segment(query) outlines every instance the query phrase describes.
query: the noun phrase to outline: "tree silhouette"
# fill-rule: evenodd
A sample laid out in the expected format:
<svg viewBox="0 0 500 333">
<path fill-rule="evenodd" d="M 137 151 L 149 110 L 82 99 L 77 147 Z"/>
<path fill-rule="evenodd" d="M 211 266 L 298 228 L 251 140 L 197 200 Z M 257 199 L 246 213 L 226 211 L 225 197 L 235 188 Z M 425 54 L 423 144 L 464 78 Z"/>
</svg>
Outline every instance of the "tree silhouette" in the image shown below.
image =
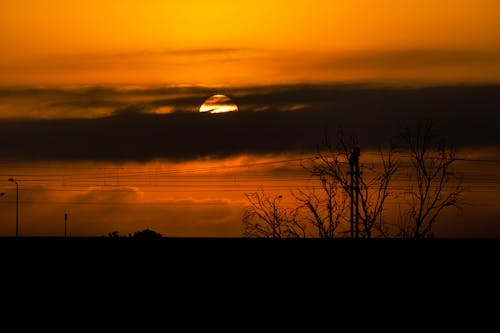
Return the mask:
<svg viewBox="0 0 500 333">
<path fill-rule="evenodd" d="M 403 138 L 407 146 L 411 168 L 408 169 L 409 184 L 405 196 L 407 208 L 400 215 L 400 237 L 407 237 L 420 238 L 432 236 L 432 230 L 439 215 L 446 209 L 452 207 L 461 209 L 462 195 L 464 189 L 461 178 L 453 171 L 452 167 L 457 160 L 455 149 L 445 144 L 444 140 L 440 139 L 434 135 L 433 127 L 431 123 L 419 125 L 415 131 L 408 127 L 404 131 Z"/>
<path fill-rule="evenodd" d="M 158 239 L 164 237 L 159 233 L 150 229 L 145 229 L 143 230 L 134 232 L 133 236 L 134 238 L 143 239 Z"/>
<path fill-rule="evenodd" d="M 337 184 L 330 179 L 324 178 L 320 178 L 320 189 L 318 192 L 314 187 L 307 189 L 302 189 L 298 190 L 293 194 L 299 206 L 298 209 L 299 213 L 298 218 L 313 226 L 313 228 L 316 232 L 314 236 L 321 238 L 334 238 L 347 233 L 347 229 L 341 230 L 342 222 L 348 221 L 345 215 L 347 204 L 347 198 Z"/>
<path fill-rule="evenodd" d="M 283 195 L 271 195 L 261 190 L 258 192 L 251 193 L 246 195 L 249 204 L 245 209 L 243 215 L 243 236 L 248 237 L 279 238 L 301 237 L 306 237 L 305 226 L 300 223 L 297 218 L 297 209 L 286 208 L 282 203 Z"/>
<path fill-rule="evenodd" d="M 346 237 L 352 229 L 347 222 L 352 221 L 355 212 L 360 224 L 359 236 L 363 238 L 384 237 L 419 238 L 432 237 L 433 228 L 441 213 L 451 207 L 461 209 L 464 188 L 461 177 L 452 169 L 457 159 L 455 150 L 433 134 L 433 124 L 429 123 L 414 130 L 406 128 L 403 135 L 405 149 L 400 154 L 391 143 L 387 150 L 379 149 L 375 158 L 368 162 L 358 156 L 363 156 L 354 137 L 346 141 L 343 133 L 340 129 L 335 148 L 326 141 L 325 149 L 321 150 L 311 159 L 306 161 L 303 166 L 310 174 L 319 180 L 320 185 L 291 192 L 297 203 L 295 208 L 282 206 L 282 196 L 272 196 L 262 191 L 246 195 L 249 203 L 243 215 L 244 236 L 255 237 L 312 237 L 329 238 Z M 388 222 L 384 215 L 384 207 L 390 195 L 399 206 L 399 220 L 395 223 Z M 397 194 L 390 192 L 392 179 L 396 173 L 408 180 L 408 186 Z M 352 180 L 354 158 L 361 160 L 360 171 L 356 171 L 358 181 L 354 184 Z M 358 198 L 355 210 L 354 208 L 353 192 Z M 406 159 L 405 168 L 400 168 L 401 162 Z M 398 169 L 404 169 L 403 174 L 399 173 Z"/>
<path fill-rule="evenodd" d="M 339 132 L 337 144 L 334 148 L 325 139 L 325 149 L 318 152 L 314 158 L 304 163 L 302 167 L 319 180 L 320 185 L 308 189 L 299 189 L 292 194 L 296 201 L 296 208 L 284 208 L 281 201 L 283 196 L 272 196 L 262 191 L 245 195 L 250 203 L 246 208 L 243 215 L 244 230 L 243 235 L 249 237 L 271 237 L 275 238 L 290 237 L 304 237 L 308 236 L 323 238 L 345 237 L 349 232 L 347 211 L 348 199 L 354 189 L 350 181 L 351 177 L 349 160 L 357 145 L 357 139 L 351 138 L 348 144 L 341 129 Z M 361 224 L 361 231 L 360 236 L 366 238 L 388 236 L 390 231 L 383 218 L 383 208 L 389 193 L 389 184 L 398 167 L 398 162 L 394 157 L 394 149 L 392 145 L 386 152 L 379 150 L 379 165 L 364 163 L 359 176 L 359 185 L 356 189 L 359 200 L 359 220 Z M 310 225 L 313 231 L 306 231 Z"/>
<path fill-rule="evenodd" d="M 110 232 L 107 235 L 107 237 L 112 238 L 116 238 L 120 237 L 119 234 L 119 232 L 115 230 Z"/>
<path fill-rule="evenodd" d="M 150 239 L 155 239 L 163 237 L 162 234 L 148 228 L 149 229 L 139 230 L 134 232 L 133 234 L 129 233 L 128 236 L 129 238 Z M 122 238 L 126 236 L 120 236 L 119 231 L 115 230 L 108 233 L 106 237 L 111 238 Z"/>
<path fill-rule="evenodd" d="M 389 187 L 391 180 L 398 168 L 399 163 L 395 156 L 395 149 L 392 145 L 385 151 L 379 148 L 378 158 L 371 163 L 365 163 L 361 164 L 361 171 L 359 175 L 359 188 L 355 189 L 351 183 L 351 173 L 350 158 L 358 146 L 357 138 L 352 137 L 347 141 L 341 128 L 338 132 L 337 143 L 335 147 L 329 144 L 328 140 L 325 140 L 325 149 L 317 153 L 315 157 L 311 162 L 304 167 L 312 174 L 329 183 L 335 184 L 344 192 L 344 196 L 349 196 L 356 190 L 359 197 L 359 207 L 360 237 L 364 238 L 379 237 L 384 237 L 389 235 L 390 231 L 383 217 L 384 204 L 389 196 Z"/>
</svg>

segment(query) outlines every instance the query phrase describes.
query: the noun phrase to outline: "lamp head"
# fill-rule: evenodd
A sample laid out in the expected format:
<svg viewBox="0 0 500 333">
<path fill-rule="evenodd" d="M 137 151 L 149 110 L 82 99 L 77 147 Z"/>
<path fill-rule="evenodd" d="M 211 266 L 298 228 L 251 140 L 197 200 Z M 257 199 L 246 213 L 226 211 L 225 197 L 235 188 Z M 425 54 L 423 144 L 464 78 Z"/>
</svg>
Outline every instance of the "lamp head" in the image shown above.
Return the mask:
<svg viewBox="0 0 500 333">
<path fill-rule="evenodd" d="M 9 178 L 10 183 L 11 182 L 14 182 L 14 179 L 13 178 Z"/>
</svg>

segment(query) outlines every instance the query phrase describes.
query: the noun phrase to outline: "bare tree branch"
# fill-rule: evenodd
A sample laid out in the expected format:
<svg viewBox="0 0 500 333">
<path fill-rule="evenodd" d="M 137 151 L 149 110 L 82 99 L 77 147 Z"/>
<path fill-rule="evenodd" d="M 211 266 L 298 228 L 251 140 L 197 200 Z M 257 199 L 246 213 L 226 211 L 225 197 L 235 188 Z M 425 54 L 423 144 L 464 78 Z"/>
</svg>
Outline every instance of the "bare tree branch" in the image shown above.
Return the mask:
<svg viewBox="0 0 500 333">
<path fill-rule="evenodd" d="M 297 220 L 297 210 L 288 208 L 282 206 L 282 195 L 278 195 L 272 196 L 261 190 L 262 191 L 246 194 L 249 204 L 245 209 L 243 213 L 243 237 L 250 237 L 277 238 L 300 237 L 306 237 L 305 227 Z"/>
<path fill-rule="evenodd" d="M 432 229 L 439 215 L 446 209 L 450 207 L 460 208 L 463 199 L 462 194 L 464 190 L 461 180 L 457 174 L 453 172 L 452 167 L 457 160 L 455 150 L 438 139 L 434 134 L 432 123 L 427 123 L 423 126 L 419 125 L 415 131 L 409 128 L 405 129 L 403 136 L 406 143 L 411 167 L 408 171 L 409 184 L 406 199 L 406 212 L 400 215 L 401 227 L 404 235 L 419 238 L 432 236 Z"/>
<path fill-rule="evenodd" d="M 305 223 L 312 225 L 316 233 L 310 236 L 324 238 L 333 238 L 341 236 L 345 234 L 345 230 L 339 233 L 339 227 L 341 223 L 346 221 L 345 212 L 347 205 L 347 201 L 343 191 L 336 186 L 337 184 L 325 178 L 320 179 L 321 190 L 317 191 L 313 188 L 299 190 L 293 194 L 297 201 L 298 205 L 299 218 L 305 221 Z"/>
<path fill-rule="evenodd" d="M 385 236 L 389 233 L 384 228 L 383 209 L 387 198 L 390 194 L 389 189 L 389 185 L 393 176 L 398 168 L 398 162 L 394 155 L 394 147 L 392 146 L 385 152 L 379 149 L 379 160 L 381 167 L 366 167 L 360 176 L 359 183 L 360 220 L 362 228 L 361 231 L 361 237 L 370 238 L 376 236 Z M 326 149 L 318 152 L 312 161 L 304 167 L 314 176 L 324 179 L 333 184 L 343 192 L 344 198 L 349 196 L 351 191 L 349 158 L 355 147 L 357 147 L 357 140 L 351 137 L 347 142 L 342 130 L 339 130 L 336 147 L 334 148 L 325 140 L 325 145 Z"/>
</svg>

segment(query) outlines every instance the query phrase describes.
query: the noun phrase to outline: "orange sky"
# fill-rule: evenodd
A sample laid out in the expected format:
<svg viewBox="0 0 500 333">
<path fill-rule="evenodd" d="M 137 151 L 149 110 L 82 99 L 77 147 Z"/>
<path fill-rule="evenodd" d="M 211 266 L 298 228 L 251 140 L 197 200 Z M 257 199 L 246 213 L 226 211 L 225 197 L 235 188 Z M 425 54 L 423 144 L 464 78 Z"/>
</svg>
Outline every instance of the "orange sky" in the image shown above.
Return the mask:
<svg viewBox="0 0 500 333">
<path fill-rule="evenodd" d="M 94 118 L 116 115 L 112 120 L 128 119 L 126 111 L 142 111 L 141 105 L 151 105 L 151 113 L 198 110 L 206 92 L 181 91 L 166 95 L 166 89 L 148 93 L 121 93 L 122 89 L 72 89 L 74 85 L 131 85 L 135 88 L 152 85 L 191 86 L 195 85 L 222 86 L 236 93 L 234 100 L 247 100 L 246 110 L 266 110 L 274 104 L 289 110 L 308 107 L 306 103 L 294 103 L 294 89 L 286 92 L 291 104 L 273 103 L 262 92 L 253 100 L 245 90 L 259 94 L 245 85 L 262 85 L 351 81 L 371 81 L 399 83 L 500 83 L 500 0 L 263 0 L 141 0 L 79 0 L 67 1 L 45 0 L 0 0 L 0 106 L 0 118 Z M 261 187 L 291 197 L 290 190 L 309 184 L 306 175 L 295 172 L 299 165 L 266 164 L 270 159 L 287 160 L 298 156 L 242 156 L 210 161 L 195 161 L 178 164 L 157 162 L 110 164 L 102 162 L 21 163 L 0 157 L 0 191 L 6 194 L 0 198 L 0 236 L 14 234 L 15 185 L 7 180 L 13 176 L 21 185 L 21 235 L 62 235 L 64 212 L 69 213 L 70 235 L 102 235 L 115 229 L 124 234 L 148 227 L 170 236 L 240 236 L 241 216 L 246 194 Z M 450 215 L 443 234 L 455 236 L 472 235 L 498 235 L 498 181 L 487 183 L 496 170 L 473 166 L 464 170 L 478 176 L 469 182 L 475 191 L 468 194 L 473 207 L 460 217 Z M 494 112 L 486 101 L 482 111 L 488 120 Z M 317 95 L 312 91 L 311 96 L 320 96 L 317 108 L 326 108 L 324 93 Z M 459 124 L 470 123 L 465 117 L 471 108 L 457 115 Z M 25 89 L 25 86 L 58 86 L 64 89 Z M 13 141 L 4 140 L 6 151 L 15 152 Z M 470 125 L 477 136 L 480 121 Z M 466 225 L 475 218 L 481 222 L 476 225 Z M 183 98 L 187 100 L 177 107 L 174 102 Z M 86 135 L 76 143 L 88 143 Z M 120 135 L 128 128 L 117 126 Z"/>
<path fill-rule="evenodd" d="M 189 237 L 240 237 L 242 228 L 241 219 L 244 207 L 248 204 L 245 195 L 262 189 L 271 195 L 283 195 L 284 205 L 297 206 L 292 193 L 314 187 L 318 190 L 318 181 L 305 172 L 297 159 L 307 157 L 294 155 L 258 156 L 243 155 L 227 159 L 198 161 L 177 164 L 163 161 L 119 164 L 105 163 L 64 163 L 0 164 L 0 190 L 6 194 L 0 198 L 0 236 L 13 236 L 15 231 L 16 186 L 6 180 L 12 176 L 20 183 L 20 201 L 19 228 L 21 236 L 62 236 L 64 232 L 64 213 L 69 214 L 69 236 L 102 236 L 114 230 L 125 236 L 135 231 L 150 228 L 166 236 Z M 451 210 L 444 213 L 437 224 L 436 229 L 440 237 L 498 237 L 500 231 L 497 224 L 499 192 L 498 185 L 497 164 L 480 164 L 472 162 L 461 162 L 455 166 L 465 177 L 467 190 L 465 196 L 467 204 L 462 211 Z M 394 201 L 399 191 L 407 189 L 402 172 L 398 173 L 390 187 L 392 195 L 385 207 L 384 216 L 391 222 L 397 221 L 399 204 Z M 485 151 L 460 156 L 486 158 L 499 155 L 496 151 Z M 371 163 L 378 154 L 365 152 L 364 163 Z"/>
<path fill-rule="evenodd" d="M 240 236 L 242 208 L 246 205 L 245 193 L 254 192 L 262 186 L 273 193 L 277 191 L 291 199 L 290 190 L 308 183 L 307 177 L 298 163 L 298 156 L 284 155 L 270 156 L 241 156 L 220 160 L 209 159 L 182 163 L 174 163 L 163 161 L 118 164 L 106 163 L 50 163 L 12 164 L 0 163 L 0 190 L 6 194 L 0 201 L 0 236 L 12 235 L 14 225 L 16 189 L 12 184 L 2 180 L 7 175 L 16 179 L 20 185 L 22 235 L 60 235 L 63 231 L 61 223 L 64 213 L 69 213 L 71 225 L 71 236 L 87 236 L 104 235 L 113 230 L 119 231 L 123 236 L 140 229 L 151 228 L 165 235 L 176 236 Z"/>
<path fill-rule="evenodd" d="M 500 81 L 500 62 L 497 56 L 500 52 L 500 2 L 493 0 L 444 0 L 370 1 L 366 0 L 310 1 L 272 1 L 267 0 L 237 1 L 222 0 L 206 1 L 130 1 L 92 0 L 64 2 L 49 0 L 21 0 L 0 2 L 0 59 L 0 85 L 36 84 L 181 84 L 232 85 L 280 83 L 294 81 L 326 81 L 376 79 L 451 81 Z"/>
</svg>

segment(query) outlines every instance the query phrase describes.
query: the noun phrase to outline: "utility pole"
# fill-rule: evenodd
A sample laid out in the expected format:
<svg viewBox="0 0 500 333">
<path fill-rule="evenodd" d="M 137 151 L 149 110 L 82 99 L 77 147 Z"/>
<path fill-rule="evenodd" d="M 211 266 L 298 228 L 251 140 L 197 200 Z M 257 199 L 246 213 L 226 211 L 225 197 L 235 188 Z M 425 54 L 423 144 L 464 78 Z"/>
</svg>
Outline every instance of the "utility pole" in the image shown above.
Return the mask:
<svg viewBox="0 0 500 333">
<path fill-rule="evenodd" d="M 66 212 L 64 215 L 64 236 L 66 239 L 67 235 L 67 223 L 68 215 Z"/>
<path fill-rule="evenodd" d="M 354 192 L 353 194 L 354 188 L 354 163 L 353 154 L 352 154 L 349 159 L 350 169 L 350 184 L 349 188 L 350 204 L 350 235 L 351 239 L 354 238 Z"/>
<path fill-rule="evenodd" d="M 354 147 L 352 154 L 349 158 L 350 170 L 350 230 L 350 234 L 351 238 L 359 238 L 359 179 L 360 175 L 359 168 L 359 161 L 360 151 L 359 147 Z M 354 191 L 357 193 L 354 195 Z"/>
<path fill-rule="evenodd" d="M 9 181 L 16 184 L 16 222 L 15 237 L 18 238 L 19 232 L 19 184 L 15 179 L 11 178 L 10 177 Z"/>
<path fill-rule="evenodd" d="M 356 219 L 355 223 L 356 229 L 355 231 L 357 240 L 359 237 L 359 202 L 360 188 L 359 186 L 360 178 L 359 161 L 360 151 L 359 147 L 356 147 L 355 150 L 356 157 L 357 157 L 355 161 L 355 183 L 356 197 L 355 201 L 356 213 Z"/>
</svg>

